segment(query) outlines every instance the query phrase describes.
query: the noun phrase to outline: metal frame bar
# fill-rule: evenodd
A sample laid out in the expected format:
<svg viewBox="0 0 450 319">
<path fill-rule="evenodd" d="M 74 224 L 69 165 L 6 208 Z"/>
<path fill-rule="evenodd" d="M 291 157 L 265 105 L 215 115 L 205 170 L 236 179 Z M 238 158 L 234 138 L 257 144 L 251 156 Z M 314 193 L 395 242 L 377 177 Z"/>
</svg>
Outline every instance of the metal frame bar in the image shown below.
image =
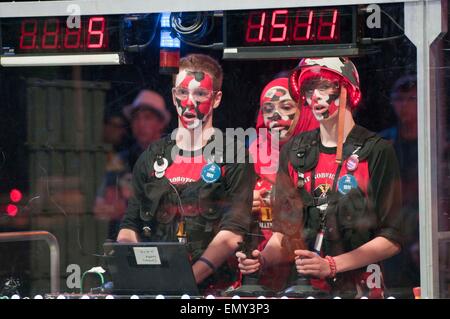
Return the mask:
<svg viewBox="0 0 450 319">
<path fill-rule="evenodd" d="M 436 115 L 438 106 L 431 93 L 435 71 L 430 67 L 432 60 L 430 45 L 446 30 L 446 11 L 442 12 L 442 6 L 446 0 L 434 0 L 430 1 L 420 1 L 413 3 L 405 3 L 405 25 L 405 33 L 416 46 L 417 50 L 417 71 L 418 123 L 418 140 L 419 210 L 420 241 L 421 293 L 423 298 L 439 298 L 439 267 L 438 230 L 437 223 L 438 217 L 437 166 L 437 126 Z"/>
<path fill-rule="evenodd" d="M 260 0 L 256 2 L 253 0 L 193 0 L 189 1 L 179 0 L 153 1 L 145 0 L 78 0 L 76 1 L 50 1 L 40 2 L 36 1 L 0 3 L 0 17 L 58 16 L 65 16 L 69 15 L 69 6 L 74 5 L 79 6 L 81 15 L 108 14 L 122 14 L 141 13 L 164 12 L 177 11 L 181 12 L 200 11 L 237 10 L 260 8 L 299 7 L 305 7 L 339 5 L 372 4 L 379 3 L 412 2 L 416 0 L 336 0 L 332 2 L 328 0 L 285 0 L 281 2 L 274 0 Z"/>
<path fill-rule="evenodd" d="M 24 232 L 6 232 L 0 233 L 0 242 L 7 242 L 30 241 L 35 241 L 44 240 L 48 245 L 50 252 L 50 267 L 51 293 L 58 293 L 60 289 L 60 251 L 58 242 L 56 237 L 52 234 L 46 231 L 26 231 Z"/>
<path fill-rule="evenodd" d="M 55 66 L 78 65 L 117 65 L 121 63 L 122 59 L 119 53 L 107 53 L 103 54 L 76 54 L 54 55 L 19 56 L 0 56 L 0 65 L 4 67 L 13 67 L 36 66 Z"/>
</svg>

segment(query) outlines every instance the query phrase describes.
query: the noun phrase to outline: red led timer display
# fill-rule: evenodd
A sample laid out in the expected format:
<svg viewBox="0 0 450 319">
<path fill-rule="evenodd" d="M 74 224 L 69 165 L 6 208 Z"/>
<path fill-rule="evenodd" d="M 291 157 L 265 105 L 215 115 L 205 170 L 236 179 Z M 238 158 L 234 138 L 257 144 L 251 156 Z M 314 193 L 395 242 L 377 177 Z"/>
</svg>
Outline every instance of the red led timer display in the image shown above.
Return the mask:
<svg viewBox="0 0 450 319">
<path fill-rule="evenodd" d="M 335 42 L 339 40 L 339 29 L 340 17 L 338 9 L 322 9 L 318 10 L 310 9 L 296 9 L 295 11 L 286 9 L 279 9 L 277 10 L 253 11 L 248 14 L 246 31 L 245 36 L 245 41 L 250 44 L 260 44 L 267 45 L 271 43 L 276 44 L 293 44 L 298 43 Z"/>
<path fill-rule="evenodd" d="M 19 48 L 22 50 L 27 50 L 31 52 L 34 50 L 60 50 L 83 49 L 92 50 L 105 48 L 107 45 L 106 41 L 107 37 L 106 31 L 106 18 L 101 16 L 96 16 L 82 21 L 80 28 L 69 28 L 65 22 L 65 19 L 54 18 L 42 19 L 29 19 L 23 20 L 21 24 Z"/>
</svg>

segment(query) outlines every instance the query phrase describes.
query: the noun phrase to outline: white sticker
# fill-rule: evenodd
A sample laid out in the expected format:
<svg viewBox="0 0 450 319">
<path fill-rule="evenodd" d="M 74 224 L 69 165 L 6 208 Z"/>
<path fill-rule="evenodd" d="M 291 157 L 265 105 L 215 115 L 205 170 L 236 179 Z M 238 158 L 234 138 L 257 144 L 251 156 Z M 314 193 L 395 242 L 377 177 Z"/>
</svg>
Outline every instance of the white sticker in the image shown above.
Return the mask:
<svg viewBox="0 0 450 319">
<path fill-rule="evenodd" d="M 224 48 L 224 53 L 238 53 L 238 49 L 236 48 Z"/>
<path fill-rule="evenodd" d="M 136 261 L 137 265 L 161 265 L 161 262 L 157 247 L 133 247 L 134 253 L 135 253 Z"/>
</svg>

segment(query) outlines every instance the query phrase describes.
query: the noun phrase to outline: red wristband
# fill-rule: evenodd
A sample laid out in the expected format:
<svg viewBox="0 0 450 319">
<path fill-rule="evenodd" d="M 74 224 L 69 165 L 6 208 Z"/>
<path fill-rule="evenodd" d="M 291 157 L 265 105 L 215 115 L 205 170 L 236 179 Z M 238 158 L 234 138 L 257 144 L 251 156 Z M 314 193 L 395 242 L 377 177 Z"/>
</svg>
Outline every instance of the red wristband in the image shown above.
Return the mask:
<svg viewBox="0 0 450 319">
<path fill-rule="evenodd" d="M 330 256 L 326 256 L 325 258 L 327 261 L 329 265 L 330 269 L 330 275 L 329 273 L 328 278 L 335 278 L 336 276 L 337 270 L 336 263 L 334 258 Z"/>
</svg>

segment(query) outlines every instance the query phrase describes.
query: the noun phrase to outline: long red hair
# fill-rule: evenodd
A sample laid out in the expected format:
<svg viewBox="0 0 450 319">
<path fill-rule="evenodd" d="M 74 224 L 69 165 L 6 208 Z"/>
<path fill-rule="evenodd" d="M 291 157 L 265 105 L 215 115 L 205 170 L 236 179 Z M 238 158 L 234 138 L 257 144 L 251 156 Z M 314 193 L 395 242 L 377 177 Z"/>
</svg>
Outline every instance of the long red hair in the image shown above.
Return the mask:
<svg viewBox="0 0 450 319">
<path fill-rule="evenodd" d="M 279 155 L 279 149 L 271 149 L 271 135 L 269 130 L 267 127 L 267 133 L 265 137 L 259 136 L 261 128 L 266 128 L 264 122 L 264 118 L 262 113 L 263 99 L 268 90 L 277 86 L 285 88 L 289 92 L 288 77 L 281 77 L 273 80 L 266 85 L 263 90 L 260 97 L 260 107 L 257 118 L 256 127 L 258 138 L 251 143 L 249 149 L 250 153 L 255 161 L 255 170 L 257 174 L 273 183 L 275 182 L 276 172 L 264 173 L 263 170 L 264 167 L 268 168 L 273 165 L 278 165 Z M 313 130 L 319 127 L 319 124 L 312 113 L 310 108 L 306 108 L 300 105 L 298 105 L 300 112 L 297 123 L 293 129 L 290 137 L 286 140 L 280 141 L 280 148 L 293 136 L 305 131 Z M 259 159 L 259 150 L 263 145 L 268 150 L 268 156 L 272 156 L 276 159 L 276 163 L 263 164 Z M 267 142 L 267 146 L 262 144 Z M 277 152 L 275 154 L 271 152 Z"/>
</svg>

